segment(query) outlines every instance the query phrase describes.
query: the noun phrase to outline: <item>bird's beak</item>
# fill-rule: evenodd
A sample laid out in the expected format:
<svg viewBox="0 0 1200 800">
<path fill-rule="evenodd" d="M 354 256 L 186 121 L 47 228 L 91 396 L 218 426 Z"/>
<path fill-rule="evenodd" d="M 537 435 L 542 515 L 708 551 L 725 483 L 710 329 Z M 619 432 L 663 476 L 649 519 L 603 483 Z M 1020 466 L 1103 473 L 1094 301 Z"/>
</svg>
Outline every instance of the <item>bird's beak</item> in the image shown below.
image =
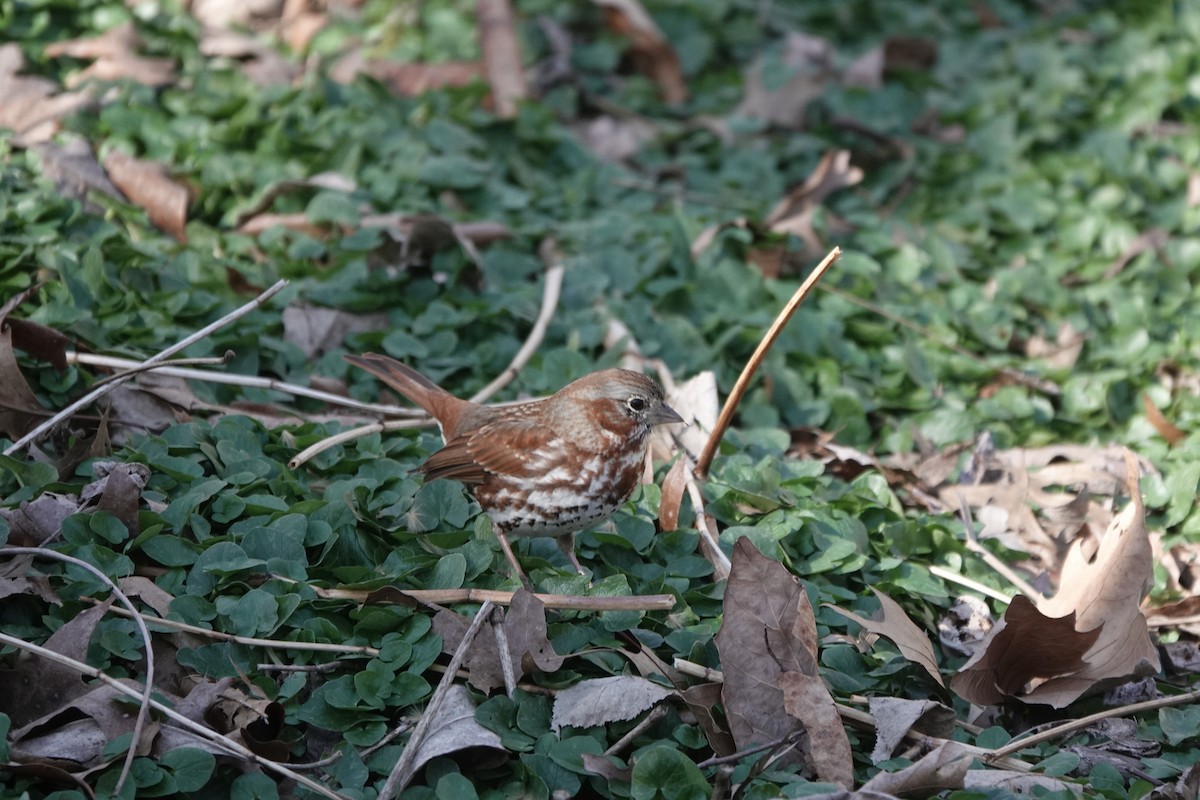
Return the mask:
<svg viewBox="0 0 1200 800">
<path fill-rule="evenodd" d="M 659 406 L 657 410 L 650 420 L 651 425 L 683 423 L 683 418 L 669 406 L 664 403 Z"/>
</svg>

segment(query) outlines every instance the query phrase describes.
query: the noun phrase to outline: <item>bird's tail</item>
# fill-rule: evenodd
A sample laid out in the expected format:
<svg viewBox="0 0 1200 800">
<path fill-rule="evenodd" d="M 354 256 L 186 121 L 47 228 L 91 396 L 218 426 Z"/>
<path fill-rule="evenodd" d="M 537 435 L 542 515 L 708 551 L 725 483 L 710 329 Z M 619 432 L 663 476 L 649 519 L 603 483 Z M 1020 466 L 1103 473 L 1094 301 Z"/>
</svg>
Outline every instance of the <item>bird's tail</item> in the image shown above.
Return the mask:
<svg viewBox="0 0 1200 800">
<path fill-rule="evenodd" d="M 389 386 L 420 407 L 444 425 L 447 416 L 458 410 L 458 406 L 467 403 L 454 396 L 414 369 L 394 359 L 380 354 L 369 353 L 362 355 L 344 355 L 348 362 L 373 374 Z"/>
</svg>

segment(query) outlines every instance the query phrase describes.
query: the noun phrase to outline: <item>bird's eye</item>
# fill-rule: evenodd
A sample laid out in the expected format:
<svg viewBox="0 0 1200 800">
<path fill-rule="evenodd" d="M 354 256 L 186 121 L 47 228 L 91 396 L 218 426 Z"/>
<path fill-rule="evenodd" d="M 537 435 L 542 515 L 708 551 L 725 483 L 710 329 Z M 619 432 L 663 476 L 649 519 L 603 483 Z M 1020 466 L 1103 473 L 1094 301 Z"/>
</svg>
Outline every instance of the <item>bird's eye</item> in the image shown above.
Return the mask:
<svg viewBox="0 0 1200 800">
<path fill-rule="evenodd" d="M 646 406 L 645 400 L 639 397 L 633 397 L 628 400 L 627 404 L 630 409 L 636 412 L 639 412 L 644 410 Z"/>
</svg>

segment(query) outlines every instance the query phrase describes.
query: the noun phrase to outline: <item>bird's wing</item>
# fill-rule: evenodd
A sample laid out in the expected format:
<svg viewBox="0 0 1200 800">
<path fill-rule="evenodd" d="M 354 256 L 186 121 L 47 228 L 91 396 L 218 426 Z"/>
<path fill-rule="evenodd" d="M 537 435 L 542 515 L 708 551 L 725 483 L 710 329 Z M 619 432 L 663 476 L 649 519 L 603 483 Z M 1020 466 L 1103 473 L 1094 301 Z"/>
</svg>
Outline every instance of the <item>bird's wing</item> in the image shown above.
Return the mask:
<svg viewBox="0 0 1200 800">
<path fill-rule="evenodd" d="M 431 455 L 418 469 L 427 479 L 450 478 L 469 484 L 483 483 L 489 475 L 498 474 L 515 477 L 530 477 L 550 471 L 555 467 L 559 457 L 559 447 L 552 451 L 549 446 L 555 437 L 547 428 L 526 417 L 517 417 L 498 420 L 452 439 L 440 450 Z"/>
</svg>

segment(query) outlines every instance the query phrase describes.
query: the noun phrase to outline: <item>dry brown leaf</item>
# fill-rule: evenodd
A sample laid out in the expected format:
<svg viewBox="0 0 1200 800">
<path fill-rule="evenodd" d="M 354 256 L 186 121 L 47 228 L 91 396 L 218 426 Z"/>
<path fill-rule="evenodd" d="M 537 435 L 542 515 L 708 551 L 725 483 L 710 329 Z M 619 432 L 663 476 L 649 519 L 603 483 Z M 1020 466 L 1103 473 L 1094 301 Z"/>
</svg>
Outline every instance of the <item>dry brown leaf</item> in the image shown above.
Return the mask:
<svg viewBox="0 0 1200 800">
<path fill-rule="evenodd" d="M 0 711 L 8 714 L 15 729 L 19 728 L 39 718 L 59 713 L 74 700 L 88 693 L 90 689 L 79 672 L 71 668 L 30 653 L 21 653 L 12 669 L 0 670 Z M 96 626 L 114 601 L 111 597 L 101 604 L 85 609 L 56 630 L 44 643 L 43 647 L 78 661 L 86 662 L 89 643 Z"/>
<path fill-rule="evenodd" d="M 5 99 L 0 105 L 0 128 L 7 128 L 16 132 L 20 145 L 27 146 L 47 141 L 60 129 L 60 118 L 95 102 L 87 93 L 60 93 L 58 84 L 47 78 L 19 75 L 26 63 L 18 43 L 0 44 L 0 96 Z"/>
<path fill-rule="evenodd" d="M 45 49 L 46 57 L 55 58 L 65 56 L 82 59 L 94 59 L 93 63 L 80 73 L 68 80 L 68 86 L 73 86 L 90 79 L 109 80 L 128 78 L 148 86 L 164 86 L 175 82 L 173 59 L 163 58 L 150 58 L 137 55 L 136 51 L 142 43 L 132 22 L 126 22 L 107 31 L 99 36 L 51 43 Z"/>
<path fill-rule="evenodd" d="M 1173 446 L 1186 438 L 1187 434 L 1169 421 L 1158 408 L 1148 394 L 1142 394 L 1142 400 L 1143 406 L 1147 419 L 1168 444 Z"/>
<path fill-rule="evenodd" d="M 1048 341 L 1045 337 L 1038 335 L 1027 340 L 1023 346 L 1026 357 L 1043 360 L 1050 368 L 1068 370 L 1075 365 L 1081 353 L 1085 338 L 1083 334 L 1075 329 L 1069 322 L 1064 322 L 1059 328 L 1053 342 Z"/>
<path fill-rule="evenodd" d="M 994 625 L 990 610 L 984 601 L 969 594 L 956 598 L 955 603 L 947 610 L 938 622 L 939 640 L 944 647 L 961 655 L 970 656 L 974 655 Z"/>
<path fill-rule="evenodd" d="M 645 143 L 655 138 L 660 133 L 657 125 L 641 117 L 619 118 L 608 115 L 602 115 L 592 119 L 579 121 L 571 124 L 572 129 L 588 149 L 599 159 L 615 163 L 620 162 L 636 154 Z"/>
<path fill-rule="evenodd" d="M 516 115 L 518 103 L 524 100 L 528 95 L 518 40 L 515 28 L 515 15 L 509 0 L 477 0 L 476 9 L 479 37 L 487 79 L 490 87 L 496 115 L 503 119 L 510 119 Z"/>
<path fill-rule="evenodd" d="M 1140 608 L 1141 601 L 1151 586 L 1153 577 L 1153 561 L 1139 485 L 1139 467 L 1135 455 L 1126 451 L 1127 487 L 1132 502 L 1110 523 L 1094 556 L 1089 560 L 1077 543 L 1068 554 L 1062 570 L 1059 590 L 1054 596 L 1039 603 L 1039 609 L 1050 617 L 1075 612 L 1077 629 L 1085 631 L 1100 630 L 1099 638 L 1084 656 L 1087 666 L 1077 674 L 1055 679 L 1040 687 L 1028 699 L 1033 702 L 1047 702 L 1059 708 L 1104 683 L 1157 673 L 1161 667 L 1157 650 L 1148 633 L 1146 619 Z"/>
<path fill-rule="evenodd" d="M 211 58 L 228 58 L 240 62 L 242 72 L 257 85 L 265 87 L 290 84 L 301 71 L 299 66 L 282 55 L 260 37 L 226 29 L 206 28 L 199 43 L 199 49 L 202 54 Z"/>
<path fill-rule="evenodd" d="M 973 761 L 973 755 L 960 743 L 948 741 L 939 745 L 910 766 L 896 772 L 880 772 L 862 786 L 862 791 L 874 791 L 918 797 L 931 797 L 943 790 L 963 789 L 965 777 Z"/>
<path fill-rule="evenodd" d="M 282 314 L 285 341 L 295 345 L 310 359 L 320 354 L 341 346 L 345 336 L 354 333 L 385 330 L 391 327 L 387 313 L 361 314 L 314 306 L 289 305 Z"/>
<path fill-rule="evenodd" d="M 1074 614 L 1058 618 L 1047 618 L 1026 596 L 1018 595 L 1013 600 L 1003 617 L 996 623 L 976 654 L 951 678 L 950 687 L 959 696 L 979 705 L 995 705 L 1009 698 L 1024 699 L 1039 687 L 1059 676 L 1077 674 L 1086 666 L 1084 655 L 1094 645 L 1100 634 L 1098 630 L 1080 632 L 1077 628 Z"/>
<path fill-rule="evenodd" d="M 659 514 L 659 528 L 663 531 L 671 531 L 678 530 L 680 508 L 687 484 L 687 476 L 686 472 L 687 464 L 685 458 L 680 458 L 669 470 L 662 483 Z"/>
<path fill-rule="evenodd" d="M 947 740 L 953 732 L 956 718 L 953 710 L 942 704 L 932 700 L 913 700 L 900 698 L 870 697 L 868 710 L 875 721 L 876 742 L 870 757 L 875 764 L 890 759 L 905 737 L 912 731 Z"/>
<path fill-rule="evenodd" d="M 850 789 L 854 784 L 853 757 L 849 741 L 836 705 L 826 686 L 818 675 L 808 675 L 799 672 L 785 671 L 778 677 L 778 686 L 783 695 L 784 710 L 802 722 L 808 737 L 808 749 L 818 780 L 839 784 Z"/>
<path fill-rule="evenodd" d="M 123 202 L 128 201 L 114 185 L 96 160 L 89 144 L 81 138 L 72 136 L 60 145 L 56 142 L 45 142 L 32 146 L 32 151 L 37 153 L 45 176 L 54 182 L 56 190 L 66 196 L 85 201 L 85 206 L 91 213 L 100 213 L 99 207 L 87 201 L 89 191 L 96 191 Z"/>
<path fill-rule="evenodd" d="M 129 713 L 120 701 L 126 696 L 111 686 L 101 685 L 69 701 L 40 718 L 12 731 L 8 737 L 11 744 L 11 757 L 14 761 L 29 762 L 46 761 L 64 766 L 69 763 L 77 770 L 94 767 L 113 760 L 113 756 L 105 757 L 104 750 L 108 743 L 133 731 L 137 715 Z M 125 685 L 140 691 L 141 687 L 131 680 L 124 680 Z M 153 731 L 142 731 L 145 736 Z"/>
<path fill-rule="evenodd" d="M 20 438 L 44 418 L 45 410 L 28 385 L 18 366 L 12 343 L 12 330 L 0 318 L 0 432 L 12 440 Z"/>
<path fill-rule="evenodd" d="M 639 70 L 656 82 L 665 101 L 669 104 L 677 104 L 688 100 L 688 91 L 678 56 L 653 19 L 638 0 L 594 0 L 604 11 L 610 27 L 616 33 L 629 38 L 631 55 Z"/>
<path fill-rule="evenodd" d="M 476 720 L 475 705 L 466 687 L 456 684 L 451 687 L 438 708 L 426 735 L 417 746 L 417 752 L 408 772 L 400 777 L 400 786 L 407 785 L 413 775 L 433 758 L 469 749 L 474 754 L 473 765 L 476 769 L 488 769 L 503 761 L 507 755 L 500 738 L 497 734 L 485 728 Z"/>
<path fill-rule="evenodd" d="M 113 183 L 133 203 L 144 209 L 154 224 L 180 242 L 186 243 L 187 239 L 184 229 L 187 221 L 188 193 L 186 188 L 172 180 L 161 165 L 135 158 L 119 151 L 112 151 L 104 158 L 104 167 Z"/>
<path fill-rule="evenodd" d="M 760 118 L 779 127 L 800 129 L 804 126 L 807 105 L 822 94 L 829 79 L 833 76 L 835 55 L 832 45 L 825 39 L 793 31 L 787 34 L 781 61 L 795 73 L 783 86 L 775 89 L 768 89 L 764 81 L 762 60 L 756 61 L 748 71 L 745 80 L 744 98 L 735 111 L 735 115 Z"/>
<path fill-rule="evenodd" d="M 523 675 L 534 671 L 555 672 L 562 664 L 565 658 L 555 653 L 546 636 L 545 606 L 531 593 L 523 589 L 516 592 L 504 617 L 503 623 L 515 679 L 519 681 Z M 464 663 L 470 674 L 469 682 L 484 693 L 504 684 L 498 645 L 495 638 L 485 630 L 472 641 Z M 443 652 L 454 653 L 470 623 L 469 619 L 443 608 L 434 618 L 434 629 L 443 639 Z"/>
<path fill-rule="evenodd" d="M 908 616 L 900 605 L 876 588 L 871 588 L 881 604 L 882 620 L 868 620 L 854 613 L 830 604 L 823 605 L 854 621 L 867 630 L 891 640 L 908 660 L 918 664 L 940 685 L 945 685 L 939 671 L 936 656 L 928 637 Z"/>
<path fill-rule="evenodd" d="M 732 736 L 725 726 L 720 723 L 712 711 L 722 702 L 722 683 L 707 683 L 692 686 L 681 693 L 681 697 L 695 716 L 697 722 L 705 733 L 711 748 L 720 757 L 736 752 L 737 748 Z"/>
<path fill-rule="evenodd" d="M 725 592 L 723 621 L 715 640 L 720 655 L 724 679 L 722 694 L 726 716 L 737 747 L 741 749 L 776 740 L 802 729 L 802 724 L 785 711 L 778 681 L 783 671 L 817 675 L 817 660 L 815 619 L 805 591 L 796 578 L 781 564 L 762 555 L 747 538 L 742 537 L 734 545 L 731 571 Z"/>
<path fill-rule="evenodd" d="M 400 65 L 390 61 L 364 59 L 361 55 L 350 54 L 342 59 L 330 72 L 330 76 L 340 82 L 348 83 L 361 73 L 367 74 L 388 86 L 393 93 L 405 97 L 417 96 L 436 89 L 467 86 L 485 77 L 482 65 L 476 62 L 405 63 Z"/>
</svg>

